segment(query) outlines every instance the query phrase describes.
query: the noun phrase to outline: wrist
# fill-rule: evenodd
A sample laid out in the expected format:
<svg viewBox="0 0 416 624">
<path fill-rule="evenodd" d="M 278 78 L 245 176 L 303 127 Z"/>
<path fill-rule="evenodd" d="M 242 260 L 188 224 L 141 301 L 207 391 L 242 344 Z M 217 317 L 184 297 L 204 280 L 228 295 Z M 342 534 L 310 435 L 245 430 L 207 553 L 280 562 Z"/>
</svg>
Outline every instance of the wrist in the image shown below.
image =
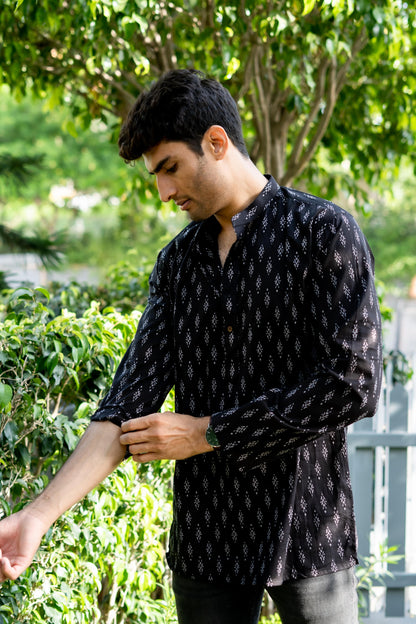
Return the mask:
<svg viewBox="0 0 416 624">
<path fill-rule="evenodd" d="M 45 534 L 49 529 L 60 516 L 68 510 L 69 506 L 65 505 L 65 501 L 61 499 L 59 491 L 55 491 L 53 479 L 44 490 L 38 496 L 22 510 L 25 511 L 33 517 L 37 519 L 40 524 L 44 527 Z"/>
<path fill-rule="evenodd" d="M 210 422 L 210 416 L 204 417 L 195 417 L 195 421 L 197 429 L 197 450 L 196 454 L 202 454 L 208 452 L 212 452 L 213 448 L 208 442 L 206 436 L 206 432 Z"/>
<path fill-rule="evenodd" d="M 21 511 L 22 516 L 25 517 L 36 524 L 40 533 L 43 535 L 46 534 L 59 515 L 52 514 L 50 509 L 48 510 L 44 509 L 42 505 L 39 503 L 39 499 L 35 499 L 24 508 Z"/>
</svg>

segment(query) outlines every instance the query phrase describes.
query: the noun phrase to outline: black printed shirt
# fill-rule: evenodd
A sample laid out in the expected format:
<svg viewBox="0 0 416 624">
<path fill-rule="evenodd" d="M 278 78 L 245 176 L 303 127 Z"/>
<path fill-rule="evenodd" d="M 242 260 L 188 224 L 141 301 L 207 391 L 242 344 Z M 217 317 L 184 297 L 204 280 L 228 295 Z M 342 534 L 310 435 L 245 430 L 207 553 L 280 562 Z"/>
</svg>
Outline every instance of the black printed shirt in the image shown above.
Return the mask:
<svg viewBox="0 0 416 624">
<path fill-rule="evenodd" d="M 110 420 L 119 425 L 125 420 L 159 411 L 168 391 L 175 385 L 176 411 L 197 416 L 209 415 L 221 449 L 175 462 L 173 519 L 168 556 L 170 568 L 188 578 L 230 583 L 277 585 L 286 580 L 323 574 L 353 566 L 356 562 L 356 534 L 346 446 L 345 426 L 375 412 L 381 381 L 380 317 L 373 279 L 373 257 L 353 216 L 327 201 L 280 186 L 270 177 L 262 192 L 250 206 L 232 218 L 237 238 L 222 268 L 219 257 L 217 239 L 220 227 L 215 217 L 188 226 L 161 251 L 150 280 L 150 296 L 135 337 L 117 371 L 113 385 L 92 420 Z"/>
</svg>

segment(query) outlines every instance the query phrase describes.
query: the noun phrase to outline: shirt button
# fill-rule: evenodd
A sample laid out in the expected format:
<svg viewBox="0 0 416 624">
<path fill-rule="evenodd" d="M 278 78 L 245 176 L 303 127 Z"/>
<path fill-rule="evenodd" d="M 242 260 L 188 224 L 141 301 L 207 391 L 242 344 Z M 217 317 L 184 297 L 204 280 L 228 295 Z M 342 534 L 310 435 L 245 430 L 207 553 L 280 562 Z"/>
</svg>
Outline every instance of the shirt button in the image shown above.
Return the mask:
<svg viewBox="0 0 416 624">
<path fill-rule="evenodd" d="M 233 330 L 233 327 L 229 325 L 227 328 L 227 330 L 230 334 Z"/>
</svg>

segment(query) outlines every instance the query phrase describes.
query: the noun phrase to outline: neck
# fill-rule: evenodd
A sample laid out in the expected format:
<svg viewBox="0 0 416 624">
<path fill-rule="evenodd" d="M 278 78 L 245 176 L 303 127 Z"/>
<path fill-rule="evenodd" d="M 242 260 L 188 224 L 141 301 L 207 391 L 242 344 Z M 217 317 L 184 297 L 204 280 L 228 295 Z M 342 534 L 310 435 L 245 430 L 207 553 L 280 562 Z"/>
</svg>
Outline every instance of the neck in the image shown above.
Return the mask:
<svg viewBox="0 0 416 624">
<path fill-rule="evenodd" d="M 232 217 L 248 207 L 256 198 L 266 185 L 267 181 L 263 174 L 257 168 L 252 161 L 242 156 L 233 163 L 230 168 L 228 201 L 224 209 L 217 213 L 216 217 L 222 227 L 223 231 L 227 231 L 231 234 L 233 230 Z"/>
</svg>

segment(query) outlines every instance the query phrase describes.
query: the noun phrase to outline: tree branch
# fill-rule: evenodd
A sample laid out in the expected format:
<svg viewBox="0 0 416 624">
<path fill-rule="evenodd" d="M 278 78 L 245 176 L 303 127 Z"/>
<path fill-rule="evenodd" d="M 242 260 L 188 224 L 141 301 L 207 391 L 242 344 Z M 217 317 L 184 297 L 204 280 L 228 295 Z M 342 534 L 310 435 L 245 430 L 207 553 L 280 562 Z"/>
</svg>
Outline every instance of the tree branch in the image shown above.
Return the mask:
<svg viewBox="0 0 416 624">
<path fill-rule="evenodd" d="M 280 114 L 278 118 L 278 122 L 275 122 L 272 127 L 273 145 L 273 157 L 270 171 L 280 183 L 284 178 L 284 174 L 286 165 L 286 154 L 289 129 L 297 114 L 293 111 L 289 112 L 282 104 Z"/>
<path fill-rule="evenodd" d="M 302 157 L 291 165 L 288 169 L 284 177 L 284 184 L 288 184 L 292 181 L 294 177 L 300 175 L 303 171 L 315 152 L 329 124 L 335 105 L 337 97 L 336 85 L 337 83 L 336 60 L 334 57 L 331 61 L 331 65 L 328 76 L 328 84 L 325 108 L 324 112 L 318 124 L 315 132 L 309 143 L 309 144 Z"/>
<path fill-rule="evenodd" d="M 215 28 L 215 16 L 214 18 L 215 10 L 215 0 L 205 0 L 205 6 L 203 11 L 202 20 L 202 28 Z"/>
<path fill-rule="evenodd" d="M 351 54 L 347 60 L 340 69 L 337 76 L 336 94 L 337 98 L 342 89 L 345 84 L 347 78 L 347 74 L 353 61 L 356 57 L 364 48 L 368 42 L 368 36 L 365 27 L 363 27 L 358 35 L 351 48 Z"/>
<path fill-rule="evenodd" d="M 364 26 L 351 47 L 351 54 L 337 72 L 336 58 L 322 60 L 318 72 L 318 78 L 316 94 L 310 113 L 297 138 L 286 173 L 283 177 L 283 184 L 290 184 L 294 177 L 302 173 L 313 156 L 328 127 L 339 95 L 346 82 L 349 70 L 353 61 L 369 41 Z M 313 123 L 319 112 L 325 87 L 327 82 L 325 109 L 310 141 L 302 156 L 302 146 Z"/>
<path fill-rule="evenodd" d="M 257 46 L 255 54 L 253 58 L 253 76 L 258 98 L 257 114 L 260 113 L 258 120 L 258 125 L 262 127 L 262 141 L 265 167 L 270 170 L 271 164 L 271 137 L 270 114 L 270 98 L 268 98 L 264 88 L 264 84 L 262 78 L 261 64 L 262 54 L 262 50 L 260 46 Z"/>
<path fill-rule="evenodd" d="M 309 113 L 297 137 L 289 162 L 288 167 L 290 170 L 294 168 L 298 162 L 304 146 L 304 142 L 310 130 L 311 125 L 315 120 L 318 114 L 322 104 L 322 100 L 325 92 L 325 81 L 328 68 L 330 64 L 330 60 L 326 57 L 324 57 L 319 64 L 315 96 Z"/>
</svg>

